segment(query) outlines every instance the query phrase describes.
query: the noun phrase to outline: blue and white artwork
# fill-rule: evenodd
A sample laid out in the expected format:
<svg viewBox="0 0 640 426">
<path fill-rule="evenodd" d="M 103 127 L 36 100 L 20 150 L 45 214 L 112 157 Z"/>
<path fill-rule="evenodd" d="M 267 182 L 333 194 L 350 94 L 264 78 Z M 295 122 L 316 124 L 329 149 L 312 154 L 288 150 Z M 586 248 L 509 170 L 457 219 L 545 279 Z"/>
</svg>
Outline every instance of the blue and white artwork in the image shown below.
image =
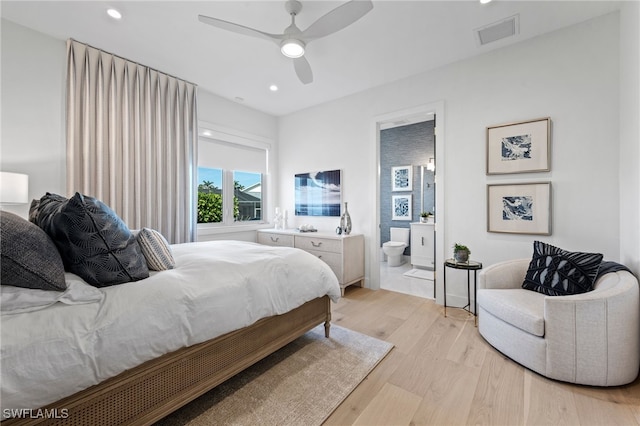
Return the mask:
<svg viewBox="0 0 640 426">
<path fill-rule="evenodd" d="M 392 220 L 412 220 L 412 195 L 399 195 L 397 196 L 392 196 Z"/>
<path fill-rule="evenodd" d="M 392 167 L 392 191 L 412 191 L 412 166 L 400 166 L 398 167 Z"/>
<path fill-rule="evenodd" d="M 514 221 L 533 221 L 533 196 L 506 196 L 502 198 L 503 202 L 503 209 L 502 214 L 503 220 Z"/>
<path fill-rule="evenodd" d="M 501 143 L 501 161 L 510 161 L 527 159 L 531 159 L 532 138 L 531 134 L 525 134 L 523 135 L 511 136 L 502 138 Z"/>
<path fill-rule="evenodd" d="M 339 217 L 341 213 L 341 170 L 331 170 L 298 174 L 295 175 L 295 216 L 328 216 Z"/>
</svg>

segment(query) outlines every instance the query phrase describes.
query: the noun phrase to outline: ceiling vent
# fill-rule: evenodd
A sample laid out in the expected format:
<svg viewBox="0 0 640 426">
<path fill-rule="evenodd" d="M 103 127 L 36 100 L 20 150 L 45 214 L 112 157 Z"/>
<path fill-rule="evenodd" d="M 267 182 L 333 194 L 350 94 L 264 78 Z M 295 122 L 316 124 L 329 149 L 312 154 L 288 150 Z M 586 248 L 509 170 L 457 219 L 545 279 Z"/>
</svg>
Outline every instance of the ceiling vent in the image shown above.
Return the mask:
<svg viewBox="0 0 640 426">
<path fill-rule="evenodd" d="M 476 39 L 481 47 L 482 46 L 494 42 L 498 40 L 513 36 L 519 33 L 519 15 L 515 15 L 510 17 L 483 27 L 475 29 Z"/>
</svg>

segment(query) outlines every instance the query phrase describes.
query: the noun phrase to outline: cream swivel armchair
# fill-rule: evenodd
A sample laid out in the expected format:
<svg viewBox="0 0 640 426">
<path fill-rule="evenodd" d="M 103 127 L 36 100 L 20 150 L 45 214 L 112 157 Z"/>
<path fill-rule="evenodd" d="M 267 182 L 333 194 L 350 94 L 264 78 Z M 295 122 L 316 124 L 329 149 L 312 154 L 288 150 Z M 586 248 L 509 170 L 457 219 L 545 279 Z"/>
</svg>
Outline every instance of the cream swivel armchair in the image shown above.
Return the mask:
<svg viewBox="0 0 640 426">
<path fill-rule="evenodd" d="M 614 386 L 626 384 L 635 380 L 638 375 L 640 364 L 640 301 L 638 280 L 628 271 L 605 273 L 595 283 L 595 289 L 589 292 L 570 296 L 550 296 L 521 288 L 531 259 L 520 259 L 500 263 L 487 267 L 480 273 L 477 294 L 479 332 L 492 346 L 518 363 L 546 377 L 572 383 L 599 386 Z"/>
</svg>

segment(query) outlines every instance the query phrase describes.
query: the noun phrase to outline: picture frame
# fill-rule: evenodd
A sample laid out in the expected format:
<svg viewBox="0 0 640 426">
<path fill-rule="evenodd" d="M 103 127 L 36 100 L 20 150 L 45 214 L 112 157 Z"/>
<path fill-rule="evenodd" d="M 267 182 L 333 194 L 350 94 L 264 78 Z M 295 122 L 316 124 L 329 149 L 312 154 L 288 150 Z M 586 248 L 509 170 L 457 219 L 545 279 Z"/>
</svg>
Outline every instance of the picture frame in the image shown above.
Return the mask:
<svg viewBox="0 0 640 426">
<path fill-rule="evenodd" d="M 551 122 L 549 117 L 487 127 L 486 132 L 486 175 L 518 173 L 541 172 L 550 171 L 550 139 Z"/>
<path fill-rule="evenodd" d="M 399 220 L 412 221 L 412 197 L 411 193 L 406 195 L 396 195 L 392 196 L 392 220 Z"/>
<path fill-rule="evenodd" d="M 536 235 L 551 235 L 551 220 L 552 216 L 551 195 L 551 182 L 537 182 L 533 183 L 487 184 L 487 231 L 497 233 L 529 234 Z"/>
<path fill-rule="evenodd" d="M 391 179 L 392 183 L 392 191 L 412 191 L 412 184 L 413 180 L 412 171 L 412 166 L 402 166 L 392 167 Z"/>
<path fill-rule="evenodd" d="M 311 172 L 295 174 L 294 184 L 295 186 L 295 216 L 319 216 L 340 217 L 341 213 L 341 205 L 342 197 L 341 193 L 342 171 L 338 169 L 334 170 Z"/>
</svg>

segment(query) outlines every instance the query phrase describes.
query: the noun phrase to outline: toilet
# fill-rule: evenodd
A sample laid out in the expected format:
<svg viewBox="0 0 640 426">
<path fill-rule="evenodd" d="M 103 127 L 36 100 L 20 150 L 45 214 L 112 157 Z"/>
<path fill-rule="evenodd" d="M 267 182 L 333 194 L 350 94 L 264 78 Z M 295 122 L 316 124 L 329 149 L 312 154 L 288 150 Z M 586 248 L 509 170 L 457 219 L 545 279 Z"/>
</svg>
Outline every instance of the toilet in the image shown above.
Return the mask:
<svg viewBox="0 0 640 426">
<path fill-rule="evenodd" d="M 404 255 L 403 255 L 405 248 L 409 246 L 410 230 L 409 228 L 404 228 L 390 227 L 391 240 L 390 241 L 383 243 L 383 251 L 387 257 L 388 266 L 401 266 L 404 262 Z"/>
</svg>

